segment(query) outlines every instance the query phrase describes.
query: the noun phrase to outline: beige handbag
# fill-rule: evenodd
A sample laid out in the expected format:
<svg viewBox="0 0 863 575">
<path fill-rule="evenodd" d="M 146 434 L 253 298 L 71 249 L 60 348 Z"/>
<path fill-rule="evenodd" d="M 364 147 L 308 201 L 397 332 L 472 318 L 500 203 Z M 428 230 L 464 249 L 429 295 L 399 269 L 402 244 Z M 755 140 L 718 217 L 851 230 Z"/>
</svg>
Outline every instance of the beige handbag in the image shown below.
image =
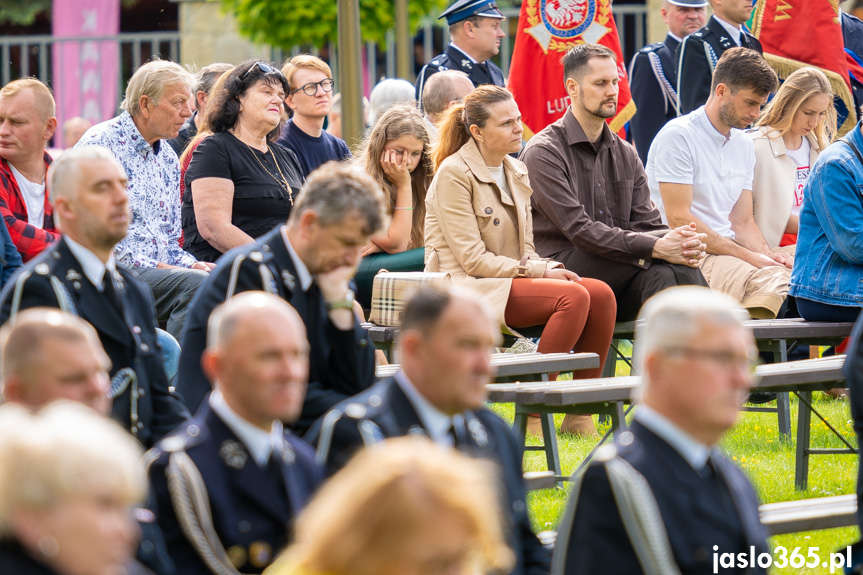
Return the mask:
<svg viewBox="0 0 863 575">
<path fill-rule="evenodd" d="M 449 281 L 449 274 L 441 272 L 392 272 L 382 269 L 374 277 L 372 291 L 370 321 L 379 326 L 400 326 L 406 302 L 418 287 L 425 283 L 437 281 Z"/>
</svg>

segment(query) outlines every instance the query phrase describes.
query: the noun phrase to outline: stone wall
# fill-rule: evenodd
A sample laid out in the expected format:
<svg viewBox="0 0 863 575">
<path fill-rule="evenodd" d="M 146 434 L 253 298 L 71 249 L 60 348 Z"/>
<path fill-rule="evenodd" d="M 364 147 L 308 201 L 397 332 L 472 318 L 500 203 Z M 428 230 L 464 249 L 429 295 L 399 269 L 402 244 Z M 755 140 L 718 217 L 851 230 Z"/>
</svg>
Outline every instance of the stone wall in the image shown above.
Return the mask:
<svg viewBox="0 0 863 575">
<path fill-rule="evenodd" d="M 181 34 L 180 54 L 183 64 L 193 65 L 199 68 L 214 62 L 238 63 L 249 58 L 268 58 L 270 53 L 267 47 L 254 44 L 239 35 L 234 18 L 230 15 L 222 12 L 221 3 L 216 0 L 173 0 L 179 3 L 179 27 Z"/>
</svg>

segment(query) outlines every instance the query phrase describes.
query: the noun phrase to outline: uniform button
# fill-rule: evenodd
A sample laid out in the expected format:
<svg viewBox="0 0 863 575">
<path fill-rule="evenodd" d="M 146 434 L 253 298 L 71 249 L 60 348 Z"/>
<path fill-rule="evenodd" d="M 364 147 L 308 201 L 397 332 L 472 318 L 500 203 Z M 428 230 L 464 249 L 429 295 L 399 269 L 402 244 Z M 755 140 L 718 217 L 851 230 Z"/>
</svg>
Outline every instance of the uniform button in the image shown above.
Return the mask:
<svg viewBox="0 0 863 575">
<path fill-rule="evenodd" d="M 139 388 L 138 391 L 138 397 L 144 397 L 145 393 L 145 389 L 141 388 Z"/>
<path fill-rule="evenodd" d="M 603 210 L 599 210 L 600 215 L 604 214 L 604 211 Z"/>
<path fill-rule="evenodd" d="M 498 226 L 500 224 L 500 220 L 499 218 L 495 218 L 493 222 L 495 226 Z"/>
<path fill-rule="evenodd" d="M 154 545 L 151 541 L 147 540 L 141 542 L 140 546 L 142 551 L 147 554 L 153 553 L 155 550 Z"/>
<path fill-rule="evenodd" d="M 140 430 L 141 430 L 145 427 L 144 426 L 142 422 L 138 422 L 137 424 L 137 428 Z"/>
<path fill-rule="evenodd" d="M 597 187 L 601 187 L 601 183 L 597 183 Z"/>
<path fill-rule="evenodd" d="M 140 334 L 142 331 L 141 327 L 136 325 L 134 327 L 133 325 L 132 331 L 137 334 Z"/>
<path fill-rule="evenodd" d="M 245 533 L 250 531 L 251 530 L 251 526 L 250 522 L 245 520 L 241 520 L 238 524 L 238 527 L 239 531 Z"/>
<path fill-rule="evenodd" d="M 187 429 L 187 434 L 192 437 L 196 437 L 200 432 L 198 426 L 194 425 L 189 425 Z"/>
<path fill-rule="evenodd" d="M 148 344 L 144 343 L 143 342 L 140 346 L 140 350 L 145 353 L 149 351 L 150 349 Z"/>
</svg>

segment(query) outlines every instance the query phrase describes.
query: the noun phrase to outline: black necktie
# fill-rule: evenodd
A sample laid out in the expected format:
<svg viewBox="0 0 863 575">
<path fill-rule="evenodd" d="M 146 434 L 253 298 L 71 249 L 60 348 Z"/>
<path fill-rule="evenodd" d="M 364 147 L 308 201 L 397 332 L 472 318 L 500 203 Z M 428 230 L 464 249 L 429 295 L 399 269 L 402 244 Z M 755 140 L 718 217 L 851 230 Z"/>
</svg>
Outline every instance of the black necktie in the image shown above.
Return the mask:
<svg viewBox="0 0 863 575">
<path fill-rule="evenodd" d="M 740 46 L 746 48 L 752 48 L 751 44 L 745 32 L 741 30 L 740 41 Z"/>
<path fill-rule="evenodd" d="M 106 269 L 103 276 L 102 288 L 102 292 L 105 297 L 120 314 L 123 315 L 122 304 L 113 284 L 110 271 Z"/>
</svg>

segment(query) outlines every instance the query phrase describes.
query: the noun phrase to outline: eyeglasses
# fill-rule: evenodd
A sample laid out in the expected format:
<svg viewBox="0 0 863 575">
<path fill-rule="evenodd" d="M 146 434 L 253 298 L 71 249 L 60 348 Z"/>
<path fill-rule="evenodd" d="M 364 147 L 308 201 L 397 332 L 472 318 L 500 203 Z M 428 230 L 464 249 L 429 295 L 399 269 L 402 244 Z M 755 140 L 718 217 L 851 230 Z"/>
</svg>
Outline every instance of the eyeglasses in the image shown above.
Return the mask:
<svg viewBox="0 0 863 575">
<path fill-rule="evenodd" d="M 712 361 L 719 366 L 727 370 L 734 368 L 754 374 L 758 364 L 758 360 L 757 356 L 742 356 L 729 351 L 721 350 L 708 350 L 681 346 L 664 348 L 665 353 L 683 355 L 691 358 Z"/>
<path fill-rule="evenodd" d="M 263 62 L 257 62 L 252 66 L 245 72 L 241 78 L 241 82 L 245 80 L 247 76 L 255 70 L 258 69 L 265 75 L 276 75 L 285 78 L 281 72 L 281 71 Z"/>
<path fill-rule="evenodd" d="M 330 78 L 326 78 L 318 82 L 309 82 L 297 89 L 290 92 L 291 96 L 302 90 L 307 96 L 315 96 L 317 93 L 317 88 L 319 85 L 325 93 L 333 91 L 335 81 Z"/>
</svg>

